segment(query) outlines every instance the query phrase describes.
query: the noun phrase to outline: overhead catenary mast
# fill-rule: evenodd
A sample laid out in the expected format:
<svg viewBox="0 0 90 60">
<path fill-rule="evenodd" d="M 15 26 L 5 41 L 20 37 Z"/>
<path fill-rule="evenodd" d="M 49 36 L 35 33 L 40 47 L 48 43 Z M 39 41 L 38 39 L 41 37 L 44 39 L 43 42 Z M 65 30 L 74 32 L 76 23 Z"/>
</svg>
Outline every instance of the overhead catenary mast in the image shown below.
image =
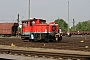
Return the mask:
<svg viewBox="0 0 90 60">
<path fill-rule="evenodd" d="M 73 31 L 76 31 L 75 24 L 75 20 L 73 18 Z"/>
<path fill-rule="evenodd" d="M 30 0 L 27 2 L 29 2 L 28 7 L 28 19 L 30 19 Z"/>
<path fill-rule="evenodd" d="M 68 3 L 68 33 L 70 33 L 69 30 L 69 0 Z"/>
</svg>

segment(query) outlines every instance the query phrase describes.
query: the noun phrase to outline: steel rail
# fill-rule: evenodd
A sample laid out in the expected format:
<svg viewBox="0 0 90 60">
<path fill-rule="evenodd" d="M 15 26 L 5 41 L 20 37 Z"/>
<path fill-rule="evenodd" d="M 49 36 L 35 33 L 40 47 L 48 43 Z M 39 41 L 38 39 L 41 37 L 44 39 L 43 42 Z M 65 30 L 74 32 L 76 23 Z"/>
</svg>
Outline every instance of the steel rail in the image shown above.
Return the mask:
<svg viewBox="0 0 90 60">
<path fill-rule="evenodd" d="M 61 58 L 76 58 L 79 59 L 77 58 L 82 59 L 90 59 L 90 55 L 86 55 L 74 54 L 61 53 L 47 52 L 34 51 L 30 51 L 20 50 L 6 49 L 0 49 L 0 53 L 13 54 L 22 55 L 29 56 L 33 56 L 44 57 L 42 56 L 48 57 L 59 58 L 63 57 Z"/>
</svg>

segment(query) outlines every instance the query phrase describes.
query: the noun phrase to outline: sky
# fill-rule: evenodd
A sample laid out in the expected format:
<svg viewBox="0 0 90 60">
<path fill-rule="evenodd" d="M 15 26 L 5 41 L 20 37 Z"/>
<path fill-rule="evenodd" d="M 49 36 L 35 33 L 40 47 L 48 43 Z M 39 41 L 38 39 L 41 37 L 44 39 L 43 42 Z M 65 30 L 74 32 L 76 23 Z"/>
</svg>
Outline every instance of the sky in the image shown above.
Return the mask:
<svg viewBox="0 0 90 60">
<path fill-rule="evenodd" d="M 68 24 L 68 1 L 69 1 L 69 20 L 70 26 L 72 26 L 72 22 L 73 18 L 75 20 L 75 24 L 77 24 L 79 22 L 90 20 L 90 6 L 89 8 L 90 4 L 90 0 L 35 0 L 30 0 L 30 17 L 35 18 L 39 18 L 46 19 L 48 24 L 49 22 L 50 24 L 50 22 L 55 20 L 59 18 L 62 19 L 64 19 Z M 18 13 L 19 15 L 20 13 L 20 21 L 27 19 L 28 19 L 28 0 L 0 0 L 0 21 L 9 21 L 7 22 L 12 21 L 16 21 Z"/>
</svg>

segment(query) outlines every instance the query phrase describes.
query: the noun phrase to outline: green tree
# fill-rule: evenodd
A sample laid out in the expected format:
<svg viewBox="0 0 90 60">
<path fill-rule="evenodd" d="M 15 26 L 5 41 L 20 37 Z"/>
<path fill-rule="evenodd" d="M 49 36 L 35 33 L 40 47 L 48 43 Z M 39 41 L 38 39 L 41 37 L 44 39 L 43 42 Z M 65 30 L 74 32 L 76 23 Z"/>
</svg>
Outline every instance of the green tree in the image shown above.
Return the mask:
<svg viewBox="0 0 90 60">
<path fill-rule="evenodd" d="M 75 26 L 76 30 L 77 31 L 90 31 L 90 20 L 86 21 L 80 22 Z M 72 26 L 72 28 L 73 28 L 73 27 Z"/>
<path fill-rule="evenodd" d="M 59 27 L 60 29 L 61 27 L 62 31 L 67 31 L 68 25 L 63 19 L 59 19 L 59 18 L 55 20 L 55 23 L 59 25 Z"/>
</svg>

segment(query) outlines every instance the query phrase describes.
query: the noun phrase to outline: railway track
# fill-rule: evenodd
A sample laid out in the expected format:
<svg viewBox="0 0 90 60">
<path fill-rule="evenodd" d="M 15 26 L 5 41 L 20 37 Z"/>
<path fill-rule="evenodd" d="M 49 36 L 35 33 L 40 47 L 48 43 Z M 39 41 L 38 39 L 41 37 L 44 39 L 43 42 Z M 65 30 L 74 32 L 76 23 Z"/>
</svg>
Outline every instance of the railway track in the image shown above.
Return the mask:
<svg viewBox="0 0 90 60">
<path fill-rule="evenodd" d="M 84 55 L 80 54 L 82 55 L 78 54 L 73 54 L 61 53 L 47 52 L 33 51 L 29 51 L 21 50 L 17 50 L 13 49 L 15 50 L 11 49 L 0 49 L 0 53 L 2 53 L 6 54 L 4 53 L 8 54 L 19 55 L 29 56 L 33 56 L 37 57 L 35 56 L 40 57 L 44 57 L 58 59 L 65 59 L 78 60 L 86 60 L 90 59 L 90 55 Z"/>
<path fill-rule="evenodd" d="M 70 37 L 72 38 L 68 37 L 70 38 L 64 37 L 62 41 L 60 43 L 52 42 L 48 43 L 34 42 L 24 42 L 19 38 L 0 38 L 0 45 L 9 45 L 9 47 L 12 43 L 16 45 L 16 46 L 25 47 L 29 47 L 40 48 L 44 48 L 55 49 L 59 49 L 62 50 L 60 49 L 69 50 L 74 50 L 79 51 L 77 50 L 82 51 L 89 51 L 90 53 L 90 39 L 89 41 L 90 37 L 85 37 L 87 38 L 83 37 Z M 83 44 L 82 42 L 81 44 L 80 40 L 84 40 Z"/>
</svg>

